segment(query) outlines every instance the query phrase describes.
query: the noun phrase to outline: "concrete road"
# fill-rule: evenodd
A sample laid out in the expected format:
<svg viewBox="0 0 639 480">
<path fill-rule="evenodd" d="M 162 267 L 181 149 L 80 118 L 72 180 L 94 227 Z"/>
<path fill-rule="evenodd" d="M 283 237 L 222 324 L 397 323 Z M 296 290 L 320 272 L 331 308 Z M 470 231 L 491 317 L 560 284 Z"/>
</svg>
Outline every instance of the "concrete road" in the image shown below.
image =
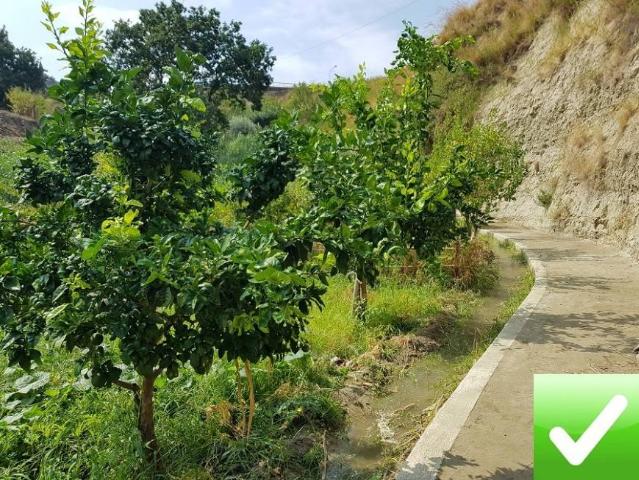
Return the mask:
<svg viewBox="0 0 639 480">
<path fill-rule="evenodd" d="M 537 373 L 638 373 L 639 366 L 632 351 L 639 341 L 639 265 L 613 248 L 582 240 L 529 230 L 521 227 L 497 225 L 490 228 L 496 235 L 514 240 L 529 254 L 537 275 L 537 282 L 528 298 L 495 342 L 473 368 L 427 429 L 397 476 L 398 480 L 414 480 L 503 479 L 526 480 L 532 478 L 532 421 L 533 375 Z"/>
</svg>

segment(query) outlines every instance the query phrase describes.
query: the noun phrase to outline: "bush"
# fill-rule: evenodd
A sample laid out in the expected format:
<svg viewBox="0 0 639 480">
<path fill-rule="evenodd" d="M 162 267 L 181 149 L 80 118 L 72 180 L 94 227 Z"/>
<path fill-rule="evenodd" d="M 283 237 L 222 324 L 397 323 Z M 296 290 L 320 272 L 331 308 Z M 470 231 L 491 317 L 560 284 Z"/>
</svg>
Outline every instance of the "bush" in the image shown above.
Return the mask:
<svg viewBox="0 0 639 480">
<path fill-rule="evenodd" d="M 220 140 L 217 152 L 218 157 L 217 159 L 219 164 L 224 164 L 231 165 L 240 163 L 255 153 L 259 146 L 259 139 L 256 133 L 236 136 L 229 134 L 223 135 Z"/>
<path fill-rule="evenodd" d="M 229 121 L 229 126 L 228 130 L 230 134 L 234 136 L 243 135 L 247 135 L 253 133 L 257 130 L 256 124 L 249 118 L 245 116 L 233 116 Z"/>
<path fill-rule="evenodd" d="M 317 89 L 312 85 L 304 83 L 300 83 L 293 88 L 286 99 L 285 104 L 286 109 L 297 114 L 300 122 L 305 124 L 310 122 L 317 109 L 320 104 L 320 98 Z"/>
<path fill-rule="evenodd" d="M 441 262 L 442 268 L 455 286 L 463 289 L 484 292 L 495 286 L 498 279 L 498 273 L 494 264 L 495 255 L 487 242 L 477 237 L 467 242 L 455 241 L 443 252 Z"/>
<path fill-rule="evenodd" d="M 264 101 L 261 110 L 253 112 L 252 116 L 252 120 L 258 127 L 264 128 L 270 126 L 279 116 L 282 111 L 281 107 L 276 103 L 272 101 Z"/>
<path fill-rule="evenodd" d="M 550 206 L 552 204 L 553 198 L 553 194 L 554 193 L 542 190 L 538 193 L 537 197 L 538 203 L 542 206 L 547 210 Z"/>
<path fill-rule="evenodd" d="M 282 221 L 286 218 L 297 216 L 306 210 L 311 206 L 312 199 L 312 195 L 307 186 L 302 180 L 294 180 L 286 185 L 283 193 L 264 208 L 264 216 L 274 222 L 278 223 Z"/>
<path fill-rule="evenodd" d="M 20 87 L 13 87 L 6 94 L 7 101 L 12 112 L 38 120 L 44 115 L 53 113 L 59 105 L 55 100 L 46 97 L 39 93 L 24 89 Z"/>
</svg>

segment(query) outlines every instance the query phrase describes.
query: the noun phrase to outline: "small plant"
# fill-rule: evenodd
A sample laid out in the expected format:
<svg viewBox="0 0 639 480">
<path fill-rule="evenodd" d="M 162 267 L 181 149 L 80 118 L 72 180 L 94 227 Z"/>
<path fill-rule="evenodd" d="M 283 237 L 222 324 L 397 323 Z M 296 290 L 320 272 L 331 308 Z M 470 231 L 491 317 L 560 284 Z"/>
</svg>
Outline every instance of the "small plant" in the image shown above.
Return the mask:
<svg viewBox="0 0 639 480">
<path fill-rule="evenodd" d="M 253 133 L 257 130 L 256 124 L 249 118 L 245 116 L 235 116 L 230 118 L 228 130 L 229 130 L 230 134 L 234 136 L 245 135 Z"/>
<path fill-rule="evenodd" d="M 551 205 L 553 200 L 553 196 L 554 196 L 553 192 L 542 190 L 541 189 L 537 196 L 537 200 L 539 204 L 547 210 Z"/>
<path fill-rule="evenodd" d="M 442 255 L 442 266 L 447 274 L 455 285 L 463 289 L 474 290 L 482 292 L 486 291 L 495 286 L 498 278 L 498 274 L 494 264 L 495 256 L 488 243 L 484 240 L 477 237 L 467 242 L 463 242 L 459 240 L 454 241 L 451 246 L 445 249 Z"/>
</svg>

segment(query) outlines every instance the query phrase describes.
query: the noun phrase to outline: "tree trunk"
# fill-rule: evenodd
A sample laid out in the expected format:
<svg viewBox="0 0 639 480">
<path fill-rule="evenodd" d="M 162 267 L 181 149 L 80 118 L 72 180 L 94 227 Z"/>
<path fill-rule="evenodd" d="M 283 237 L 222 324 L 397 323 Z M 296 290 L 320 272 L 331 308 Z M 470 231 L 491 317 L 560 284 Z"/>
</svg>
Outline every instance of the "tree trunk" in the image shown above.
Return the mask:
<svg viewBox="0 0 639 480">
<path fill-rule="evenodd" d="M 359 308 L 361 301 L 361 283 L 356 275 L 355 277 L 353 286 L 352 301 L 352 313 L 353 317 L 359 317 Z"/>
<path fill-rule="evenodd" d="M 160 466 L 160 453 L 155 430 L 154 419 L 154 384 L 157 376 L 152 375 L 144 377 L 140 394 L 138 425 L 141 437 L 145 450 L 147 459 L 150 463 L 154 463 L 156 466 Z"/>
<path fill-rule="evenodd" d="M 236 375 L 236 390 L 238 405 L 240 409 L 240 417 L 238 426 L 242 436 L 245 436 L 246 432 L 246 409 L 243 392 L 242 382 L 240 370 L 240 366 L 238 358 L 235 359 Z"/>
<path fill-rule="evenodd" d="M 251 434 L 254 416 L 255 414 L 255 394 L 253 376 L 251 368 L 251 365 L 249 361 L 245 361 L 245 368 L 247 377 L 249 393 L 249 414 L 247 427 L 246 431 L 246 435 L 248 438 Z"/>
<path fill-rule="evenodd" d="M 360 283 L 360 310 L 362 315 L 366 312 L 367 308 L 368 300 L 368 296 L 367 283 L 364 279 Z"/>
<path fill-rule="evenodd" d="M 365 314 L 367 306 L 368 297 L 367 290 L 367 285 L 365 281 L 360 281 L 356 275 L 354 282 L 353 290 L 352 309 L 352 315 L 357 318 L 363 318 Z"/>
</svg>

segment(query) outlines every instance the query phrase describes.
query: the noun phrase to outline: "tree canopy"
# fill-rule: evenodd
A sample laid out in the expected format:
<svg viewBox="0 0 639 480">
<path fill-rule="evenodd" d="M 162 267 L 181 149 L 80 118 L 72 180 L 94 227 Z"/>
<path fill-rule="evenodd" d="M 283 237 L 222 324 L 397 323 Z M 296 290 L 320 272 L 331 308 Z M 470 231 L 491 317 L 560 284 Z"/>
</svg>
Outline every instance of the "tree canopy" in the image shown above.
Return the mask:
<svg viewBox="0 0 639 480">
<path fill-rule="evenodd" d="M 0 28 L 0 106 L 6 106 L 6 92 L 12 87 L 16 86 L 31 90 L 44 90 L 46 86 L 49 77 L 45 76 L 45 71 L 40 61 L 32 50 L 24 48 L 17 48 L 10 40 L 5 27 Z"/>
<path fill-rule="evenodd" d="M 216 217 L 212 176 L 216 170 L 208 136 L 202 132 L 199 115 L 206 109 L 194 78 L 206 58 L 177 49 L 174 65 L 166 67 L 156 85 L 141 92 L 133 84 L 142 69 L 120 70 L 109 65 L 91 0 L 84 0 L 80 10 L 84 23 L 73 38 L 66 39 L 67 28 L 55 25 L 57 15 L 45 1 L 46 26 L 57 39 L 53 46 L 67 61 L 69 72 L 50 92 L 64 107 L 45 118 L 41 130 L 30 139 L 30 156 L 21 162 L 18 184 L 24 199 L 35 207 L 24 212 L 0 208 L 0 325 L 4 333 L 0 346 L 11 362 L 29 370 L 39 359 L 40 338 L 47 337 L 76 352 L 94 387 L 119 386 L 132 391 L 138 401 L 140 435 L 150 457 L 158 457 L 153 417 L 153 384 L 161 374 L 173 378 L 187 365 L 199 373 L 207 373 L 216 357 L 244 361 L 249 372 L 250 362 L 277 357 L 304 347 L 302 336 L 312 304 L 320 304 L 325 282 L 318 268 L 282 248 L 283 235 L 272 225 L 254 225 L 251 229 L 223 227 Z"/>
<path fill-rule="evenodd" d="M 107 47 L 113 53 L 112 62 L 118 69 L 142 68 L 138 77 L 148 86 L 155 86 L 163 81 L 164 68 L 174 64 L 176 48 L 202 55 L 204 60 L 195 73 L 195 82 L 205 89 L 209 103 L 216 106 L 224 99 L 251 101 L 255 106 L 260 107 L 262 95 L 272 82 L 270 72 L 275 60 L 268 46 L 257 40 L 247 41 L 241 32 L 241 23 L 234 21 L 227 23 L 221 21 L 218 10 L 201 7 L 186 7 L 177 0 L 172 0 L 168 4 L 163 2 L 157 3 L 154 9 L 141 9 L 138 23 L 119 21 L 107 34 Z"/>
</svg>

